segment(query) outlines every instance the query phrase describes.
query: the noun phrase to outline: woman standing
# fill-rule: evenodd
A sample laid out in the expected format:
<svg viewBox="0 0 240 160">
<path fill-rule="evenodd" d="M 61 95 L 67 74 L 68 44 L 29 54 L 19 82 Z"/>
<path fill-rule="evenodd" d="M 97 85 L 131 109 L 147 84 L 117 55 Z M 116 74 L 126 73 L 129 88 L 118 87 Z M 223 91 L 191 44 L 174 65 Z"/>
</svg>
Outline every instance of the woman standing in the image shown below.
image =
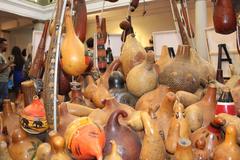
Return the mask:
<svg viewBox="0 0 240 160">
<path fill-rule="evenodd" d="M 17 93 L 21 85 L 21 82 L 24 81 L 23 68 L 25 62 L 24 58 L 21 53 L 21 51 L 19 47 L 15 46 L 15 48 L 14 46 L 12 50 L 12 54 L 14 57 L 14 63 L 15 65 L 13 70 L 13 74 L 14 88 L 16 92 Z"/>
</svg>

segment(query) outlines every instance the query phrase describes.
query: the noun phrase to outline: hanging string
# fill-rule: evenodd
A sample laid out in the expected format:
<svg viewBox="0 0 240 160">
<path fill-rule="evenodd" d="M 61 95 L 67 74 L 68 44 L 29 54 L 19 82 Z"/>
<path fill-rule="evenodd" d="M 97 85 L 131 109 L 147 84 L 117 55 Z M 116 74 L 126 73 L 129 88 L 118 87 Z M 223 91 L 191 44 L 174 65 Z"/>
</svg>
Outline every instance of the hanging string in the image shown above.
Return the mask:
<svg viewBox="0 0 240 160">
<path fill-rule="evenodd" d="M 196 49 L 196 45 L 194 40 L 193 37 L 193 33 L 192 35 L 193 31 L 191 26 L 191 22 L 190 21 L 188 9 L 187 0 L 184 0 L 183 6 L 184 5 L 185 6 L 187 15 L 188 24 L 189 30 L 190 28 L 190 33 L 192 38 L 190 38 L 192 42 L 193 48 Z"/>
<path fill-rule="evenodd" d="M 103 16 L 103 15 L 105 4 L 105 0 L 103 0 L 103 5 L 101 11 L 99 19 L 100 17 L 100 26 L 103 24 L 101 24 Z"/>
</svg>

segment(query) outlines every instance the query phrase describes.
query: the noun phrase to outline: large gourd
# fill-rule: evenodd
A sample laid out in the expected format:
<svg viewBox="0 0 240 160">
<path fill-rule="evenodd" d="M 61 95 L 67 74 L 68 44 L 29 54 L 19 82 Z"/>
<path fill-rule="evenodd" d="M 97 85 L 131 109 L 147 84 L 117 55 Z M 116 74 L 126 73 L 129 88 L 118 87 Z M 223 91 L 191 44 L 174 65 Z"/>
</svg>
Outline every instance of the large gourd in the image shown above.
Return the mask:
<svg viewBox="0 0 240 160">
<path fill-rule="evenodd" d="M 213 18 L 214 26 L 216 32 L 222 34 L 229 34 L 235 31 L 236 29 L 236 15 L 233 7 L 232 2 L 231 0 L 217 0 L 216 4 L 214 8 Z"/>
<path fill-rule="evenodd" d="M 66 9 L 65 18 L 66 30 L 66 34 L 61 47 L 62 59 L 61 57 L 62 66 L 63 70 L 68 74 L 75 76 L 77 76 L 83 73 L 87 68 L 87 66 L 85 62 L 85 58 L 84 54 L 85 50 L 84 51 L 84 46 L 81 41 L 80 41 L 76 35 L 75 31 L 74 31 L 72 19 L 70 8 L 68 8 Z"/>
<path fill-rule="evenodd" d="M 158 83 L 158 76 L 157 72 L 154 67 L 154 54 L 152 53 L 148 53 L 145 60 L 140 64 L 131 69 L 127 76 L 126 81 L 128 90 L 134 95 L 138 97 L 142 96 L 143 94 L 148 92 L 156 88 Z"/>
<path fill-rule="evenodd" d="M 192 48 L 188 45 L 180 45 L 182 46 L 178 46 L 178 48 L 176 56 L 174 60 L 165 67 L 163 71 L 159 74 L 159 80 L 160 84 L 164 84 L 169 86 L 172 90 L 177 91 L 182 90 L 187 91 L 193 93 L 197 91 L 197 90 L 200 86 L 200 78 L 195 65 L 191 63 L 191 55 L 190 48 Z"/>
<path fill-rule="evenodd" d="M 124 44 L 123 49 L 122 47 L 122 52 L 120 56 L 120 60 L 121 62 L 124 75 L 127 76 L 128 72 L 135 66 L 139 64 L 145 59 L 146 53 L 146 52 L 143 47 L 137 40 L 133 34 L 131 34 L 127 36 L 126 41 Z"/>
</svg>

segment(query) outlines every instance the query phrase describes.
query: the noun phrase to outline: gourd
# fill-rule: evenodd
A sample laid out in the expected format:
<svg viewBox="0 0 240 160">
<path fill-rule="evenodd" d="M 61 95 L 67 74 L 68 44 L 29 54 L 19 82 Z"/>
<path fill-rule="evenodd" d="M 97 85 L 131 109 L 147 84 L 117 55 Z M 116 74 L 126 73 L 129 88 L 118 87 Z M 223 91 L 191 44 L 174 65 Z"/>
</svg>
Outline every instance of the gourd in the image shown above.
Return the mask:
<svg viewBox="0 0 240 160">
<path fill-rule="evenodd" d="M 126 39 L 126 41 L 123 46 L 121 56 L 120 54 L 120 59 L 122 66 L 123 72 L 125 76 L 126 77 L 129 71 L 135 66 L 139 64 L 145 59 L 146 53 L 146 52 L 143 47 L 137 40 L 133 34 L 129 34 Z"/>
<path fill-rule="evenodd" d="M 229 125 L 226 130 L 225 139 L 225 141 L 218 146 L 217 146 L 215 151 L 214 154 L 213 160 L 218 160 L 222 159 L 229 160 L 239 160 L 240 151 L 240 147 L 237 144 L 237 134 L 236 127 L 232 125 Z"/>
<path fill-rule="evenodd" d="M 158 76 L 157 72 L 154 67 L 154 53 L 148 53 L 145 60 L 140 64 L 131 69 L 128 74 L 126 80 L 127 87 L 130 92 L 134 95 L 138 97 L 142 96 L 143 94 L 148 92 L 156 88 L 157 86 L 158 80 Z"/>
<path fill-rule="evenodd" d="M 214 26 L 216 32 L 222 34 L 229 34 L 235 31 L 236 29 L 236 16 L 232 3 L 232 1 L 226 0 L 217 0 L 216 4 L 214 8 L 213 18 Z"/>
<path fill-rule="evenodd" d="M 62 69 L 68 74 L 73 76 L 77 76 L 81 74 L 87 69 L 87 64 L 86 66 L 85 61 L 84 52 L 85 54 L 84 46 L 81 41 L 77 37 L 73 27 L 73 25 L 70 8 L 67 8 L 65 14 L 66 31 L 66 35 L 64 38 L 63 43 L 62 41 L 61 52 L 62 57 L 61 59 Z"/>
<path fill-rule="evenodd" d="M 124 118 L 128 116 L 128 115 L 125 111 L 121 110 L 116 110 L 116 111 L 112 113 L 109 119 L 105 128 L 106 138 L 106 144 L 104 150 L 104 155 L 108 155 L 111 152 L 110 141 L 113 140 L 117 143 L 118 147 L 117 151 L 122 158 L 124 160 L 138 160 L 140 155 L 141 147 L 141 142 L 137 134 L 132 130 L 126 126 L 120 124 L 118 119 L 121 114 Z"/>
</svg>

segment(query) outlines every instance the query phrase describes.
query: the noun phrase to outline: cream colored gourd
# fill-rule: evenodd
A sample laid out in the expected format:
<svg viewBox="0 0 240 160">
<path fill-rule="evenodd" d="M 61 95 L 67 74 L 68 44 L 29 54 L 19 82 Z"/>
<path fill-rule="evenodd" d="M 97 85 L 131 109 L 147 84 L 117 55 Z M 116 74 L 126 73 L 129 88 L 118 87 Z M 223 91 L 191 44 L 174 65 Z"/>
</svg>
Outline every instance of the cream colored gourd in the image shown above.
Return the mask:
<svg viewBox="0 0 240 160">
<path fill-rule="evenodd" d="M 62 43 L 61 50 L 62 59 L 61 57 L 62 68 L 63 70 L 70 75 L 75 76 L 77 76 L 83 73 L 87 68 L 87 66 L 85 62 L 85 51 L 84 46 L 80 40 L 78 38 L 74 30 L 71 13 L 70 8 L 67 8 L 65 15 L 66 33 L 66 34 Z"/>
<path fill-rule="evenodd" d="M 117 145 L 115 141 L 113 140 L 110 141 L 112 148 L 112 149 L 111 153 L 104 158 L 104 160 L 122 160 L 122 157 L 118 154 L 117 149 Z"/>
<path fill-rule="evenodd" d="M 158 83 L 158 76 L 157 72 L 154 67 L 154 53 L 152 52 L 153 53 L 148 53 L 145 60 L 140 64 L 131 69 L 127 76 L 126 81 L 127 87 L 129 91 L 130 92 L 134 95 L 138 97 L 142 96 L 143 94 L 148 92 L 156 88 Z"/>
<path fill-rule="evenodd" d="M 147 112 L 143 112 L 142 110 L 141 114 L 141 118 L 144 128 L 144 132 L 145 132 L 142 144 L 142 147 L 140 155 L 140 160 L 164 160 L 166 159 L 166 155 L 165 148 L 162 138 L 158 131 L 157 127 L 155 126 L 154 125 L 153 121 Z"/>
<path fill-rule="evenodd" d="M 186 91 L 178 91 L 177 90 L 176 95 L 178 98 L 180 102 L 181 103 L 185 106 L 183 107 L 186 107 L 199 101 L 200 99 L 199 97 L 194 94 L 191 93 Z"/>
<path fill-rule="evenodd" d="M 126 39 L 126 40 L 122 49 L 122 52 L 120 56 L 120 60 L 122 65 L 123 72 L 125 76 L 126 77 L 129 71 L 135 66 L 139 64 L 145 59 L 146 53 L 146 52 L 143 47 L 137 40 L 133 34 L 129 34 Z"/>
</svg>

